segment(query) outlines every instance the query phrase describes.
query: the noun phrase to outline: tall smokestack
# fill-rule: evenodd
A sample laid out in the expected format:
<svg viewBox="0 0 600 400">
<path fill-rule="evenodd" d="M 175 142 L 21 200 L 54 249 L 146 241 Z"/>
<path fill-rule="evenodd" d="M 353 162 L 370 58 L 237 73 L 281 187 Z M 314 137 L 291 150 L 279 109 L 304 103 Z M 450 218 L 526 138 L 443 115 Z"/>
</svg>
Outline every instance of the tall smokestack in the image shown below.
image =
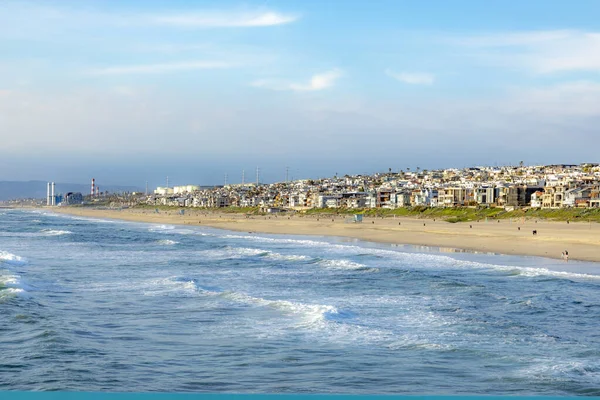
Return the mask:
<svg viewBox="0 0 600 400">
<path fill-rule="evenodd" d="M 95 180 L 96 179 L 92 178 L 91 183 L 91 196 L 93 197 L 95 193 Z"/>
<path fill-rule="evenodd" d="M 47 206 L 50 206 L 52 201 L 51 200 L 51 184 L 49 181 L 47 184 Z"/>
<path fill-rule="evenodd" d="M 51 205 L 54 206 L 56 205 L 55 188 L 55 182 L 52 182 L 51 185 Z"/>
</svg>

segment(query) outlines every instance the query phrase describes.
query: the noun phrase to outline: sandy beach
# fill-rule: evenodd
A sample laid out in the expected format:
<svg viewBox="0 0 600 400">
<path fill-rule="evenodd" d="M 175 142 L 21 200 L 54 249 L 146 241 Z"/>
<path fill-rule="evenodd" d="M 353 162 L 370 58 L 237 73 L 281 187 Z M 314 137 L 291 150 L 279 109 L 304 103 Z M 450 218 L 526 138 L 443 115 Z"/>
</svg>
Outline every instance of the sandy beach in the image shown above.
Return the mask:
<svg viewBox="0 0 600 400">
<path fill-rule="evenodd" d="M 88 208 L 65 207 L 51 209 L 56 212 L 94 218 L 106 218 L 149 223 L 206 226 L 234 231 L 282 234 L 347 237 L 375 242 L 417 245 L 505 254 L 560 258 L 563 251 L 569 251 L 569 260 L 580 260 L 600 262 L 600 224 L 555 222 L 551 221 L 517 221 L 501 220 L 465 222 L 452 224 L 444 221 L 408 218 L 365 218 L 362 223 L 349 222 L 347 217 L 323 217 L 294 215 L 248 216 L 241 214 L 222 213 L 200 210 L 186 210 L 184 216 L 175 211 L 160 211 L 160 213 L 144 209 L 109 210 Z M 537 230 L 537 235 L 533 235 L 533 230 Z"/>
<path fill-rule="evenodd" d="M 365 218 L 362 223 L 350 223 L 347 217 L 323 217 L 294 215 L 248 216 L 241 214 L 220 213 L 202 210 L 185 210 L 185 216 L 175 211 L 160 211 L 160 213 L 145 209 L 110 210 L 86 208 L 65 207 L 51 209 L 55 212 L 95 218 L 105 218 L 150 223 L 207 226 L 235 231 L 286 234 L 349 237 L 373 242 L 418 245 L 505 254 L 560 258 L 563 251 L 568 250 L 570 260 L 580 260 L 600 262 L 600 224 L 555 222 L 551 221 L 518 221 L 500 220 L 459 223 L 454 224 L 439 220 L 435 220 L 407 218 Z M 533 235 L 533 230 L 537 230 L 537 235 Z"/>
</svg>

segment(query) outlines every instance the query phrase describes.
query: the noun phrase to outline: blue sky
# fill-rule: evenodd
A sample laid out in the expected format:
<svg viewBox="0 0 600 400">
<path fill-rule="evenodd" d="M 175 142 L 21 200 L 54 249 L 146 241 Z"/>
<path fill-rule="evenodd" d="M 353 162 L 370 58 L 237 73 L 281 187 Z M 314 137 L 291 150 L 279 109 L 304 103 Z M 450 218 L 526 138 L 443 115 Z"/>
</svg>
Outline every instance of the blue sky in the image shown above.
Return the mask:
<svg viewBox="0 0 600 400">
<path fill-rule="evenodd" d="M 110 183 L 161 184 L 167 174 L 174 183 L 219 184 L 227 172 L 230 182 L 241 181 L 241 171 L 260 167 L 265 181 L 283 180 L 286 166 L 294 178 L 329 176 L 337 173 L 362 173 L 410 167 L 430 168 L 481 165 L 599 161 L 600 71 L 599 1 L 298 1 L 19 1 L 5 0 L 0 4 L 0 179 L 45 179 L 84 182 L 91 177 Z"/>
</svg>

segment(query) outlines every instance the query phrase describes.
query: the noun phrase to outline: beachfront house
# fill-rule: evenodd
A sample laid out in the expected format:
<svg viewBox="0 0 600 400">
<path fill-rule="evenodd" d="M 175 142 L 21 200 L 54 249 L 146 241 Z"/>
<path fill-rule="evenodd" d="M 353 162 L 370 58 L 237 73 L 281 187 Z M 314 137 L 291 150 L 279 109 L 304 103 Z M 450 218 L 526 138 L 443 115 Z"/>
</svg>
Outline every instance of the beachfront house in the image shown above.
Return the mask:
<svg viewBox="0 0 600 400">
<path fill-rule="evenodd" d="M 402 191 L 396 192 L 391 193 L 390 198 L 390 202 L 393 204 L 394 208 L 399 208 L 406 207 L 411 205 L 411 193 L 407 191 L 403 190 Z"/>
<path fill-rule="evenodd" d="M 539 190 L 538 190 L 531 195 L 530 206 L 533 208 L 541 208 L 542 206 L 542 200 L 544 192 Z"/>
<path fill-rule="evenodd" d="M 490 206 L 496 202 L 495 191 L 493 186 L 482 186 L 474 189 L 474 201 L 481 205 Z"/>
<path fill-rule="evenodd" d="M 586 207 L 591 197 L 592 189 L 591 187 L 583 187 L 579 188 L 567 189 L 564 193 L 563 207 Z"/>
</svg>

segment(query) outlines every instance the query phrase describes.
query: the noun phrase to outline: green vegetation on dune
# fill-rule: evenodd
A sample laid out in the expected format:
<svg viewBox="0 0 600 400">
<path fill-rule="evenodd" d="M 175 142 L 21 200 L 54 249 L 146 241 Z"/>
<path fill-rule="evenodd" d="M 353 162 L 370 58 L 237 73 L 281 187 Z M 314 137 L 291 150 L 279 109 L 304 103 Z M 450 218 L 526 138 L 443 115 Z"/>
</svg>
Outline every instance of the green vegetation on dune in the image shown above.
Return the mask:
<svg viewBox="0 0 600 400">
<path fill-rule="evenodd" d="M 575 208 L 553 209 L 520 209 L 512 211 L 506 211 L 501 208 L 488 208 L 466 207 L 444 208 L 417 206 L 394 209 L 352 209 L 316 208 L 300 211 L 298 215 L 317 216 L 345 216 L 349 217 L 355 214 L 361 214 L 367 217 L 383 218 L 396 216 L 429 219 L 437 219 L 452 223 L 474 221 L 489 219 L 532 219 L 562 221 L 585 221 L 600 222 L 600 209 L 583 209 Z M 258 207 L 235 207 L 213 208 L 186 208 L 174 206 L 160 206 L 140 205 L 135 208 L 152 209 L 158 209 L 162 211 L 184 210 L 195 211 L 206 211 L 226 213 L 235 213 L 263 215 Z"/>
<path fill-rule="evenodd" d="M 567 209 L 535 209 L 507 211 L 501 208 L 486 208 L 466 207 L 444 208 L 417 206 L 394 209 L 334 209 L 330 208 L 320 209 L 311 209 L 304 212 L 308 215 L 345 215 L 362 214 L 366 217 L 390 217 L 397 216 L 430 219 L 439 219 L 452 223 L 474 221 L 487 219 L 543 219 L 561 221 L 591 221 L 600 222 L 600 209 L 579 209 L 575 208 Z"/>
</svg>

